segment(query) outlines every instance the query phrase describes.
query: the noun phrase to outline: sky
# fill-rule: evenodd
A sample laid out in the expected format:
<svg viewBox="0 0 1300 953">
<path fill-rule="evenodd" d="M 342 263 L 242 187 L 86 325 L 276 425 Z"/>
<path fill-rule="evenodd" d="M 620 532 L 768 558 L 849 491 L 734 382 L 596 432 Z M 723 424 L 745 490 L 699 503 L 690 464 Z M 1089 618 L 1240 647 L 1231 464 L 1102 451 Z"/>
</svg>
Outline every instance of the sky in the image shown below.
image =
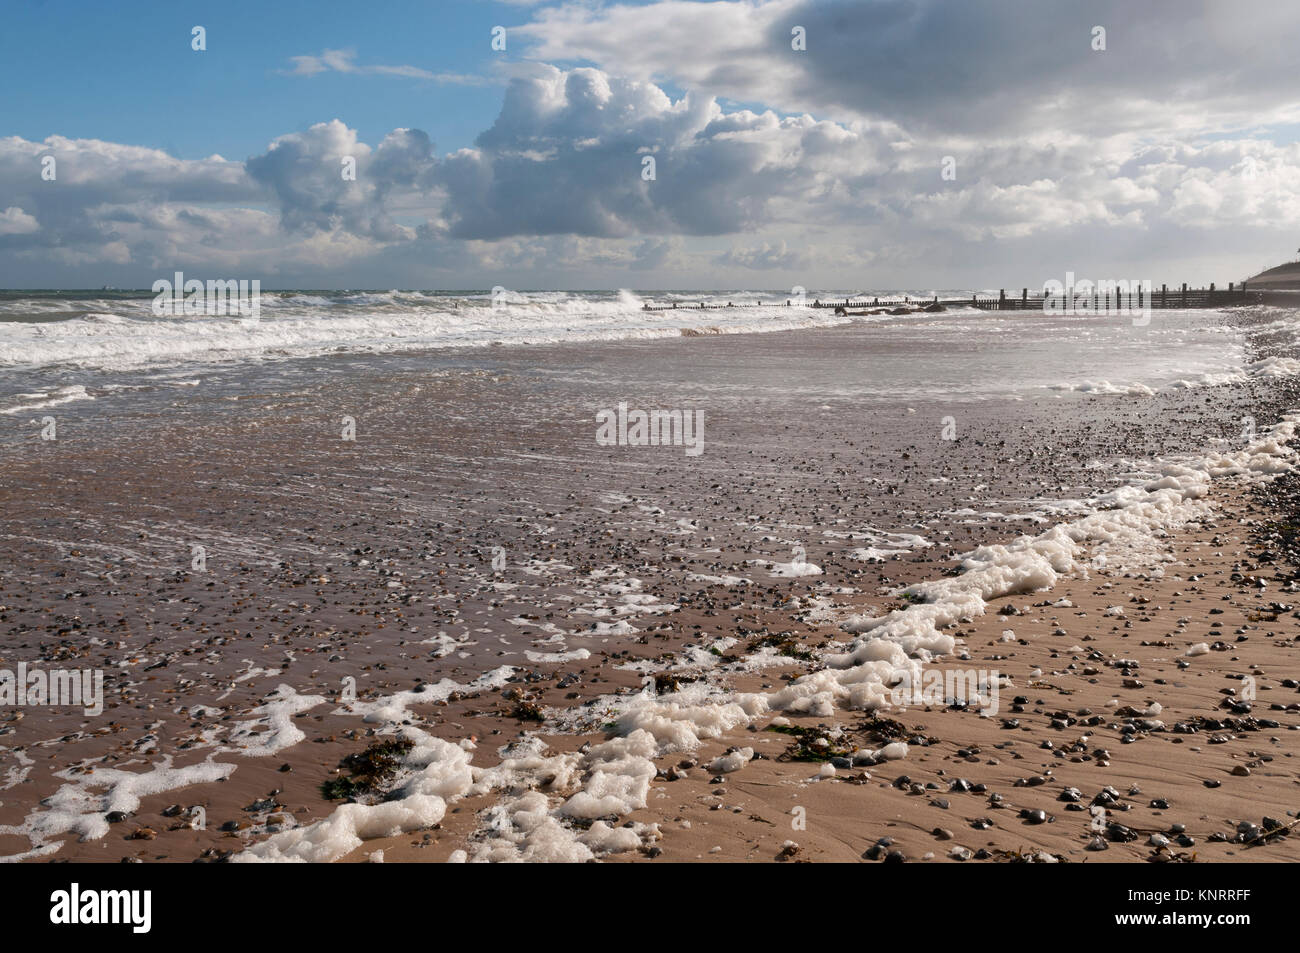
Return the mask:
<svg viewBox="0 0 1300 953">
<path fill-rule="evenodd" d="M 1086 4 L 1017 0 L 650 0 L 644 3 L 306 0 L 191 2 L 184 0 L 7 0 L 0 20 L 0 287 L 149 287 L 157 277 L 247 278 L 269 288 L 759 289 L 1016 288 L 1075 277 L 1225 284 L 1296 256 L 1300 241 L 1300 8 L 1258 0 L 1101 0 Z"/>
</svg>

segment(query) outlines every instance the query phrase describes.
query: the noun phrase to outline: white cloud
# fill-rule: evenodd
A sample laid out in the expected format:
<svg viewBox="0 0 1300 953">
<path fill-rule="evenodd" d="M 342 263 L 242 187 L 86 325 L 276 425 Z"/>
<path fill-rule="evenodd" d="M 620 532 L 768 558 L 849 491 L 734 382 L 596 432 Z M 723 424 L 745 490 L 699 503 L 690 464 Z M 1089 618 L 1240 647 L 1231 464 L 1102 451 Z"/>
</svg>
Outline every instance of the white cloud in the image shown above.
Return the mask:
<svg viewBox="0 0 1300 953">
<path fill-rule="evenodd" d="M 725 266 L 735 266 L 752 270 L 770 270 L 777 269 L 789 271 L 808 267 L 816 249 L 792 250 L 783 240 L 773 244 L 766 242 L 759 246 L 730 249 L 714 258 L 715 263 Z"/>
<path fill-rule="evenodd" d="M 133 252 L 146 256 L 169 243 L 163 232 L 140 227 L 139 223 L 169 207 L 177 209 L 258 200 L 258 190 L 249 182 L 242 164 L 214 156 L 199 160 L 180 160 L 157 150 L 99 140 L 52 136 L 39 143 L 16 137 L 0 138 L 0 191 L 23 212 L 0 231 L 0 258 L 14 258 L 14 274 L 27 274 L 32 260 L 122 264 L 131 260 Z M 42 176 L 48 169 L 54 174 L 52 179 Z M 30 229 L 28 219 L 40 224 Z"/>
<path fill-rule="evenodd" d="M 432 144 L 422 131 L 406 129 L 395 129 L 374 149 L 358 140 L 356 132 L 338 120 L 313 125 L 305 132 L 288 134 L 273 140 L 267 152 L 246 162 L 249 177 L 272 192 L 279 204 L 281 225 L 287 232 L 311 235 L 321 231 L 342 230 L 382 242 L 406 241 L 414 237 L 414 230 L 393 220 L 387 201 L 392 190 L 426 187 L 433 165 Z"/>
<path fill-rule="evenodd" d="M 15 235 L 36 232 L 39 228 L 39 224 L 35 217 L 25 212 L 19 207 L 11 206 L 0 212 L 0 235 Z"/>
<path fill-rule="evenodd" d="M 355 50 L 325 49 L 320 55 L 303 55 L 290 57 L 290 62 L 294 64 L 293 69 L 288 71 L 294 75 L 312 76 L 331 71 L 346 74 L 392 76 L 433 81 L 439 83 L 462 85 L 485 85 L 490 81 L 483 77 L 467 74 L 436 72 L 409 65 L 357 65 Z"/>
<path fill-rule="evenodd" d="M 611 237 L 653 234 L 716 235 L 746 231 L 790 216 L 801 218 L 834 201 L 835 185 L 851 165 L 860 173 L 885 171 L 886 147 L 879 134 L 801 117 L 781 120 L 773 112 L 725 111 L 710 97 L 688 95 L 674 101 L 652 83 L 617 78 L 587 67 L 568 71 L 543 67 L 510 83 L 498 121 L 478 138 L 475 148 L 457 151 L 442 162 L 437 177 L 447 191 L 447 215 L 453 237 L 485 239 L 524 234 L 576 234 Z M 654 159 L 652 179 L 643 159 Z"/>
</svg>

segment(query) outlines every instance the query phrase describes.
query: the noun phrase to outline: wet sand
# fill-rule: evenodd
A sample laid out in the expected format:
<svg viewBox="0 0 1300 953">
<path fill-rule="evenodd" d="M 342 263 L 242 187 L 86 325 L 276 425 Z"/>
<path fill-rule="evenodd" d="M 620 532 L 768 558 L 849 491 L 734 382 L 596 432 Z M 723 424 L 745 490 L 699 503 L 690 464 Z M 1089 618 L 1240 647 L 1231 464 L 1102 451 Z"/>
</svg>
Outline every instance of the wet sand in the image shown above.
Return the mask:
<svg viewBox="0 0 1300 953">
<path fill-rule="evenodd" d="M 320 794 L 343 760 L 374 743 L 376 727 L 339 708 L 347 677 L 363 702 L 424 686 L 399 719 L 450 741 L 476 737 L 475 765 L 495 764 L 497 747 L 525 734 L 569 752 L 604 735 L 548 731 L 558 712 L 596 708 L 645 681 L 628 663 L 684 659 L 722 638 L 789 651 L 789 666 L 727 675 L 721 681 L 737 691 L 769 690 L 808 667 L 803 655 L 847 637 L 835 623 L 900 586 L 944 575 L 954 554 L 1041 528 L 1055 517 L 1041 502 L 1083 496 L 1120 480 L 1133 460 L 1199 449 L 1249 413 L 1264 424 L 1295 403 L 1294 388 L 1279 380 L 1165 393 L 1135 401 L 1102 397 L 972 403 L 876 402 L 869 413 L 817 390 L 721 391 L 654 391 L 651 382 L 774 367 L 794 349 L 807 362 L 851 360 L 852 330 L 821 331 L 491 354 L 477 367 L 407 368 L 379 361 L 305 385 L 246 388 L 108 416 L 99 407 L 64 421 L 58 442 L 7 441 L 0 490 L 5 516 L 0 594 L 3 664 L 104 667 L 108 710 L 98 718 L 44 708 L 4 716 L 0 825 L 19 825 L 60 787 L 161 764 L 234 764 L 228 778 L 145 795 L 100 837 L 51 836 L 49 860 L 217 860 L 273 832 L 327 817 L 337 805 Z M 910 757 L 808 783 L 820 764 L 780 760 L 791 739 L 762 722 L 659 760 L 647 807 L 620 820 L 661 825 L 654 846 L 610 858 L 777 859 L 788 839 L 792 859 L 857 860 L 882 836 L 911 861 L 952 851 L 1040 849 L 1067 859 L 1145 859 L 1150 831 L 1183 822 L 1199 859 L 1281 858 L 1286 841 L 1250 848 L 1209 839 L 1268 812 L 1288 822 L 1295 713 L 1272 714 L 1278 728 L 1149 733 L 1122 745 L 1119 709 L 1163 705 L 1163 722 L 1222 716 L 1222 689 L 1254 670 L 1261 704 L 1285 699 L 1295 615 L 1269 609 L 1277 592 L 1240 586 L 1231 572 L 1252 561 L 1239 519 L 1270 519 L 1267 502 L 1216 484 L 1216 519 L 1165 542 L 1175 560 L 1161 578 L 1066 579 L 1049 594 L 1009 597 L 1024 615 L 977 617 L 957 633 L 981 668 L 998 667 L 1027 699 L 1015 729 L 965 711 L 885 713 L 935 743 L 912 746 Z M 698 405 L 707 413 L 706 452 L 693 460 L 676 448 L 598 448 L 591 414 L 632 397 L 646 407 Z M 470 845 L 494 794 L 455 801 L 437 829 L 369 841 L 348 859 L 441 860 Z M 1087 853 L 1089 802 L 1107 784 L 1122 795 L 1110 816 L 1141 836 Z M 736 745 L 766 754 L 715 785 L 701 766 Z M 788 562 L 799 545 L 823 575 L 779 578 L 760 562 Z M 1183 651 L 1223 630 L 1229 649 L 1176 663 Z M 305 698 L 300 705 L 261 707 L 281 683 Z M 208 829 L 196 832 L 172 807 L 204 806 Z M 877 563 L 852 557 L 863 546 L 902 550 Z M 0 854 L 21 854 L 31 840 L 0 833 Z M 1081 813 L 1056 800 L 1068 785 L 1081 791 Z M 91 784 L 82 811 L 110 813 Z M 357 441 L 339 440 L 341 417 L 357 419 Z M 1016 814 L 1041 808 L 1056 820 L 1034 825 Z M 988 791 L 948 793 L 957 776 Z M 958 439 L 940 438 L 946 415 L 957 418 Z M 791 828 L 793 806 L 807 807 L 806 828 Z M 839 713 L 851 739 L 862 713 Z M 193 568 L 193 545 L 205 546 L 206 568 Z M 790 716 L 802 728 L 830 720 Z M 1066 597 L 1073 608 L 1034 606 Z M 1114 658 L 1140 662 L 1121 673 Z"/>
</svg>

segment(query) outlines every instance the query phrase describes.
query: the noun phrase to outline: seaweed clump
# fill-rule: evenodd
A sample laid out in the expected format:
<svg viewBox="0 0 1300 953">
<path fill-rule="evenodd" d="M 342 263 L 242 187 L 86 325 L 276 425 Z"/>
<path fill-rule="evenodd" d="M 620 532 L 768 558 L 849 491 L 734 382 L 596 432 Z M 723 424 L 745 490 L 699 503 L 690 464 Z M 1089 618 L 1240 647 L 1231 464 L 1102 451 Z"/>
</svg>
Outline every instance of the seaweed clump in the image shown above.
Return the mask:
<svg viewBox="0 0 1300 953">
<path fill-rule="evenodd" d="M 747 647 L 751 653 L 763 648 L 775 648 L 779 655 L 803 661 L 810 661 L 813 657 L 812 653 L 789 632 L 783 632 L 764 635 L 750 641 Z"/>
<path fill-rule="evenodd" d="M 910 732 L 904 724 L 896 720 L 874 715 L 867 719 L 859 726 L 859 730 L 886 740 L 896 740 L 916 733 Z"/>
<path fill-rule="evenodd" d="M 791 736 L 792 740 L 785 751 L 777 760 L 784 761 L 825 762 L 835 758 L 848 758 L 851 754 L 851 750 L 844 746 L 842 735 L 838 729 L 830 729 L 824 726 L 806 727 L 791 725 L 769 725 L 765 730 Z"/>
<path fill-rule="evenodd" d="M 545 722 L 545 715 L 540 706 L 530 700 L 518 699 L 510 712 L 510 717 L 520 720 L 526 721 Z"/>
<path fill-rule="evenodd" d="M 405 738 L 392 738 L 374 743 L 361 752 L 349 755 L 340 762 L 340 766 L 348 771 L 347 775 L 328 779 L 321 784 L 321 794 L 327 800 L 350 799 L 379 792 L 390 782 L 401 764 L 403 757 L 414 747 L 413 742 Z"/>
<path fill-rule="evenodd" d="M 655 694 L 670 694 L 678 692 L 681 686 L 698 680 L 699 676 L 691 676 L 668 672 L 664 672 L 654 675 Z"/>
</svg>

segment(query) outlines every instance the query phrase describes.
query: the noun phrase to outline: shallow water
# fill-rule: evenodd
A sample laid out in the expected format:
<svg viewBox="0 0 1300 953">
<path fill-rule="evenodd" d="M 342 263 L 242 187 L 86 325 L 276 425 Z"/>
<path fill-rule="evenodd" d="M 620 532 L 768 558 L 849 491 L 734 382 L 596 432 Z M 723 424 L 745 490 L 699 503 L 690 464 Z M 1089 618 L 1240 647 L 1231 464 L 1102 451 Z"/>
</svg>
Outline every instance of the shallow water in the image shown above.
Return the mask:
<svg viewBox="0 0 1300 953">
<path fill-rule="evenodd" d="M 130 292 L 0 293 L 0 417 L 18 417 L 95 401 L 109 401 L 99 414 L 164 406 L 193 387 L 218 396 L 266 386 L 282 388 L 364 368 L 489 368 L 498 360 L 548 370 L 546 345 L 587 343 L 598 353 L 601 342 L 641 343 L 664 357 L 646 360 L 647 373 L 624 378 L 630 391 L 653 389 L 681 402 L 740 390 L 753 399 L 884 400 L 933 398 L 952 401 L 1074 393 L 1143 394 L 1164 388 L 1239 381 L 1250 375 L 1239 330 L 1213 311 L 1160 311 L 1146 319 L 957 309 L 946 313 L 844 317 L 829 310 L 783 305 L 775 292 L 663 293 L 643 298 L 629 292 L 507 293 L 495 302 L 490 292 L 279 292 L 262 295 L 260 317 L 157 317 L 152 296 Z M 704 339 L 734 333 L 779 335 L 755 344 L 744 365 L 710 365 L 707 346 L 685 351 L 666 344 L 686 334 Z M 642 311 L 643 302 L 737 304 L 716 310 Z M 588 366 L 559 368 L 574 385 L 601 375 L 598 360 Z M 808 299 L 838 300 L 851 292 L 810 292 Z M 1294 334 L 1294 312 L 1273 311 Z M 811 335 L 790 335 L 789 330 L 817 331 Z M 523 354 L 497 357 L 518 347 Z"/>
<path fill-rule="evenodd" d="M 474 669 L 532 651 L 608 646 L 636 632 L 635 620 L 692 588 L 685 572 L 772 581 L 761 563 L 785 563 L 800 553 L 827 572 L 818 583 L 862 585 L 861 574 L 903 573 L 908 559 L 929 559 L 1074 512 L 1091 496 L 1150 474 L 1154 457 L 1232 443 L 1279 366 L 1246 346 L 1246 330 L 1291 341 L 1294 312 L 1157 312 L 1145 327 L 1126 319 L 975 312 L 882 316 L 792 331 L 497 346 L 345 351 L 307 357 L 229 350 L 186 365 L 147 352 L 131 366 L 97 366 L 77 358 L 6 368 L 0 431 L 6 467 L 5 591 L 26 590 L 30 624 L 40 625 L 52 567 L 92 580 L 84 598 L 99 616 L 112 610 L 181 635 L 196 617 L 183 594 L 201 589 L 210 613 L 233 618 L 231 603 L 264 624 L 279 599 L 315 572 L 329 577 L 321 596 L 330 625 L 355 624 L 357 601 L 397 607 L 409 630 L 467 640 L 476 628 L 491 633 L 491 651 L 465 649 Z M 702 454 L 677 446 L 599 446 L 595 415 L 622 405 L 702 414 Z M 405 296 L 390 293 L 327 307 L 409 319 Z M 110 590 L 140 572 L 150 573 L 155 605 Z M 295 295 L 287 309 L 318 311 L 325 296 Z M 196 545 L 209 555 L 206 575 L 187 574 Z M 551 615 L 541 632 L 511 619 Z M 57 421 L 57 441 L 38 438 L 47 417 Z M 490 565 L 494 553 L 510 567 L 505 576 Z M 94 326 L 81 336 L 117 341 Z"/>
</svg>

